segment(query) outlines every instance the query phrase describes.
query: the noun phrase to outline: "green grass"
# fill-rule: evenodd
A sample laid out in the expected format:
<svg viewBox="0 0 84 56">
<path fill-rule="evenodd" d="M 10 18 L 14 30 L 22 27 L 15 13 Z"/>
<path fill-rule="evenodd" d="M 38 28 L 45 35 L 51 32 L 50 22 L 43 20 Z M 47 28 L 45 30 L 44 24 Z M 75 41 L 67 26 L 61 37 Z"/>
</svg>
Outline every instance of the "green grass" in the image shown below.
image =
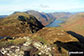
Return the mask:
<svg viewBox="0 0 84 56">
<path fill-rule="evenodd" d="M 16 39 L 14 40 L 0 40 L 0 48 L 5 47 L 7 47 L 11 45 L 17 45 L 22 44 L 27 41 L 25 40 L 27 39 Z"/>
<path fill-rule="evenodd" d="M 46 40 L 42 37 L 38 36 L 36 37 L 32 37 L 32 38 L 45 44 L 50 44 L 46 41 L 48 40 Z"/>
</svg>

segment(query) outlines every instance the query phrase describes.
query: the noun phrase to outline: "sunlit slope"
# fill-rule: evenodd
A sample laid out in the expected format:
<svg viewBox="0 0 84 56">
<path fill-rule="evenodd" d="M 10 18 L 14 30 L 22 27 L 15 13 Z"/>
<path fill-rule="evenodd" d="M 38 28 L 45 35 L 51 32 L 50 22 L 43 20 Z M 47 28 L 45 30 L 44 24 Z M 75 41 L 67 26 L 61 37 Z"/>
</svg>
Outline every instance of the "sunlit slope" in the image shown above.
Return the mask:
<svg viewBox="0 0 84 56">
<path fill-rule="evenodd" d="M 84 13 L 79 13 L 75 15 L 74 15 L 68 19 L 66 23 L 61 26 L 63 27 L 67 30 L 69 31 L 73 31 L 82 35 L 84 35 Z"/>
</svg>

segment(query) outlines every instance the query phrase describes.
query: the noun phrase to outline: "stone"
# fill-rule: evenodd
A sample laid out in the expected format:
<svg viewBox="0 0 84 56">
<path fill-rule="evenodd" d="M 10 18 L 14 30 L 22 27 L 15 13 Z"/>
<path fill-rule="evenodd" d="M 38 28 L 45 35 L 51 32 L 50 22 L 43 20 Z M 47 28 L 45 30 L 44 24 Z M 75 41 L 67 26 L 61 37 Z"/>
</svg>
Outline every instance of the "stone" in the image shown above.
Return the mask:
<svg viewBox="0 0 84 56">
<path fill-rule="evenodd" d="M 14 48 L 16 46 L 12 46 L 9 48 Z"/>
<path fill-rule="evenodd" d="M 23 38 L 28 40 L 21 46 L 15 46 L 13 45 L 6 48 L 2 48 L 0 52 L 5 55 L 5 54 L 9 56 L 22 56 L 26 55 L 25 52 L 25 51 L 29 52 L 29 55 L 32 51 L 36 51 L 34 53 L 38 51 L 39 52 L 35 54 L 38 55 L 44 55 L 44 54 L 48 56 L 52 56 L 51 49 L 52 51 L 51 47 L 46 44 L 42 44 L 42 43 L 38 41 L 36 42 L 37 41 L 32 41 L 32 39 L 28 37 L 24 37 Z"/>
<path fill-rule="evenodd" d="M 28 46 L 23 46 L 22 45 L 21 50 L 26 51 L 28 51 L 32 49 L 34 47 Z"/>
<path fill-rule="evenodd" d="M 43 54 L 50 55 L 51 56 L 51 52 L 50 54 L 51 48 L 46 45 L 43 45 L 39 42 L 34 42 L 33 45 L 35 47 L 40 51 L 39 55 Z"/>
</svg>

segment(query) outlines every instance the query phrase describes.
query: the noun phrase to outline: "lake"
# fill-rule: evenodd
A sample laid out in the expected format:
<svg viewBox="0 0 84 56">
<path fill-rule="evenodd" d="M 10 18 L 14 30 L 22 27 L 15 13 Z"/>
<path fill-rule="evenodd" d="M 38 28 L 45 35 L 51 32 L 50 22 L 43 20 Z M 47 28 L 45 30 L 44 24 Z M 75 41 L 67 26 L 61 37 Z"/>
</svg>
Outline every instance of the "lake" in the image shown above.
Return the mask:
<svg viewBox="0 0 84 56">
<path fill-rule="evenodd" d="M 65 21 L 57 20 L 55 19 L 54 21 L 47 25 L 45 26 L 48 27 L 59 27 L 60 25 L 59 24 L 64 22 Z"/>
</svg>

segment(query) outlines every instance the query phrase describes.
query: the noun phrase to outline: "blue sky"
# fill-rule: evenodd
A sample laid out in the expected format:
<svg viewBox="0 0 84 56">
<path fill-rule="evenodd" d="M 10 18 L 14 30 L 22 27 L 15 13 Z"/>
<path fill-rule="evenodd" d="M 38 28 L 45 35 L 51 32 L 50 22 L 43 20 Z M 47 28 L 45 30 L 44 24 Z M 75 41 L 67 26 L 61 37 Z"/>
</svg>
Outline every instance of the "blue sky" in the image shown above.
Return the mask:
<svg viewBox="0 0 84 56">
<path fill-rule="evenodd" d="M 10 14 L 14 12 L 15 11 L 23 11 L 30 10 L 34 10 L 42 12 L 62 12 L 60 11 L 64 12 L 62 11 L 67 12 L 83 12 L 84 10 L 84 0 L 0 0 L 0 15 Z"/>
</svg>

